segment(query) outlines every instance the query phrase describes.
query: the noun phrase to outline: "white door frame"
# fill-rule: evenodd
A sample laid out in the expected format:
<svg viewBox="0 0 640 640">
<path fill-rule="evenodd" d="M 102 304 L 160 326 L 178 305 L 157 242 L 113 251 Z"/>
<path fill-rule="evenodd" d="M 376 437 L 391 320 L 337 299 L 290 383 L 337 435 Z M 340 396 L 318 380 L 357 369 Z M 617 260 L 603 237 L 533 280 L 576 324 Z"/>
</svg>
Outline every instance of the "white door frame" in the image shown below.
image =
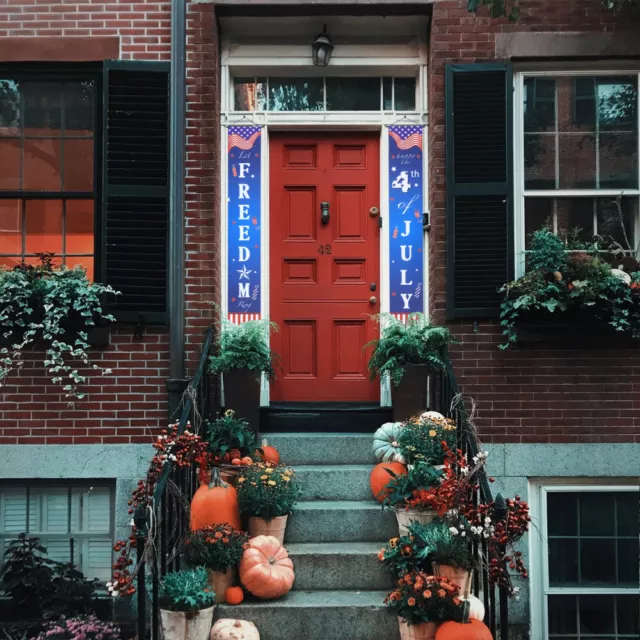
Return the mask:
<svg viewBox="0 0 640 640">
<path fill-rule="evenodd" d="M 405 116 L 414 123 L 423 125 L 423 208 L 428 212 L 428 166 L 426 46 L 410 68 L 405 67 L 402 76 L 413 70 L 417 81 L 416 111 L 407 113 L 391 111 L 381 112 L 242 112 L 233 110 L 233 80 L 234 68 L 232 64 L 222 64 L 221 71 L 220 111 L 221 115 L 220 145 L 221 205 L 220 251 L 221 267 L 221 311 L 224 319 L 228 316 L 227 302 L 228 298 L 227 241 L 228 226 L 227 181 L 228 162 L 226 141 L 227 127 L 241 120 L 249 124 L 246 118 L 263 127 L 261 137 L 261 283 L 261 318 L 268 318 L 270 309 L 269 254 L 269 137 L 271 131 L 339 132 L 380 131 L 380 213 L 383 225 L 380 240 L 380 260 L 379 289 L 381 314 L 389 311 L 389 249 L 388 232 L 389 226 L 388 141 L 386 126 L 393 124 Z M 428 274 L 428 239 L 425 232 L 423 247 L 424 291 L 423 298 L 423 313 L 428 314 L 429 287 Z M 261 64 L 255 75 L 278 75 L 278 60 L 270 59 L 266 51 L 264 56 L 252 61 Z M 391 75 L 379 59 L 370 57 L 371 64 L 366 75 Z M 391 406 L 391 390 L 388 380 L 381 380 L 380 406 Z M 260 406 L 269 406 L 269 383 L 263 375 Z M 306 60 L 298 60 L 296 75 L 305 77 L 307 71 L 313 71 Z M 341 75 L 349 75 L 349 67 L 341 67 Z M 223 62 L 230 62 L 228 50 L 223 56 Z"/>
</svg>

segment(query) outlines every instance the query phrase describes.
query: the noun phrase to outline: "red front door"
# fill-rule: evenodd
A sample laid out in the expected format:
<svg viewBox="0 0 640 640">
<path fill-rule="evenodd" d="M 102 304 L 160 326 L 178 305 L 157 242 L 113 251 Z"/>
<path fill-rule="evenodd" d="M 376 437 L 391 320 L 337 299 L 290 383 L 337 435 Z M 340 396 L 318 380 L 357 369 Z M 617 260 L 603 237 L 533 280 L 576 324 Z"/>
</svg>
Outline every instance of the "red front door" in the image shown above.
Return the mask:
<svg viewBox="0 0 640 640">
<path fill-rule="evenodd" d="M 272 135 L 270 143 L 270 281 L 271 319 L 280 326 L 272 341 L 272 348 L 281 355 L 282 367 L 271 391 L 272 401 L 376 401 L 379 397 L 379 382 L 369 382 L 367 364 L 371 349 L 363 350 L 365 344 L 377 336 L 377 326 L 368 316 L 379 312 L 379 218 L 370 209 L 379 206 L 379 134 L 334 134 Z"/>
</svg>

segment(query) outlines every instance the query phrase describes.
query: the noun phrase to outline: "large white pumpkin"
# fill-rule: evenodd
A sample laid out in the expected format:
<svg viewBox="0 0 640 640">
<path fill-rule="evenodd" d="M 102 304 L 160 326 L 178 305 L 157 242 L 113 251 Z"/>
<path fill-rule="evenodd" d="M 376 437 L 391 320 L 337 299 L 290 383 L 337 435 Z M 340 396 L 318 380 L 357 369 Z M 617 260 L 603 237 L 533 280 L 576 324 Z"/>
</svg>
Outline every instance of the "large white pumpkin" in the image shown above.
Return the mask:
<svg viewBox="0 0 640 640">
<path fill-rule="evenodd" d="M 400 453 L 398 447 L 397 438 L 403 425 L 401 422 L 389 422 L 384 424 L 374 433 L 373 446 L 373 452 L 378 462 L 398 462 L 404 464 L 404 459 Z"/>
<path fill-rule="evenodd" d="M 483 603 L 480 599 L 473 595 L 470 595 L 465 597 L 461 597 L 461 600 L 469 602 L 470 607 L 469 610 L 469 618 L 473 618 L 483 622 L 485 615 L 485 608 Z"/>
<path fill-rule="evenodd" d="M 424 420 L 430 419 L 433 420 L 444 420 L 445 418 L 443 415 L 438 412 L 434 411 L 426 411 L 420 415 L 420 418 Z"/>
<path fill-rule="evenodd" d="M 210 640 L 260 640 L 260 635 L 254 623 L 249 621 L 230 619 L 220 619 L 214 625 L 211 631 Z"/>
</svg>

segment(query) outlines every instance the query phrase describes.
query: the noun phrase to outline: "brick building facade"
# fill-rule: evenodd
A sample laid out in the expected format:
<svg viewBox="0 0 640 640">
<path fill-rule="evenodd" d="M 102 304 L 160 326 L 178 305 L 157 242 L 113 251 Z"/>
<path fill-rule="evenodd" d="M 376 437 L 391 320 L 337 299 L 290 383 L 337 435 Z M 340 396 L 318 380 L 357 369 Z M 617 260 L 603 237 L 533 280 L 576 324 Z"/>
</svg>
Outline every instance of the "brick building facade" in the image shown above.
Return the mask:
<svg viewBox="0 0 640 640">
<path fill-rule="evenodd" d="M 278 173 L 265 151 L 280 143 L 287 166 L 321 163 L 322 145 L 333 134 L 333 168 L 361 166 L 359 153 L 371 143 L 384 159 L 389 147 L 381 134 L 389 126 L 402 125 L 401 114 L 424 127 L 422 203 L 431 227 L 424 234 L 424 295 L 421 309 L 437 323 L 446 323 L 461 343 L 451 349 L 458 381 L 475 403 L 480 437 L 490 448 L 498 488 L 529 496 L 535 518 L 547 519 L 547 495 L 584 495 L 607 486 L 622 506 L 640 471 L 640 370 L 635 361 L 636 347 L 541 341 L 499 351 L 502 335 L 494 313 L 474 313 L 450 292 L 452 239 L 447 235 L 448 209 L 447 74 L 451 65 L 506 64 L 514 79 L 513 127 L 522 126 L 522 100 L 528 76 L 559 80 L 559 115 L 552 118 L 557 136 L 585 133 L 582 146 L 565 146 L 556 158 L 548 138 L 533 170 L 524 171 L 521 143 L 508 131 L 512 159 L 509 215 L 521 217 L 505 226 L 515 231 L 499 249 L 503 275 L 518 273 L 528 214 L 536 224 L 553 211 L 561 228 L 574 208 L 551 204 L 556 196 L 575 199 L 580 180 L 592 181 L 591 159 L 598 154 L 594 137 L 569 112 L 570 78 L 624 76 L 637 93 L 640 53 L 636 40 L 640 22 L 638 8 L 607 12 L 599 0 L 521 0 L 518 21 L 490 18 L 484 10 L 469 14 L 466 0 L 330 3 L 203 0 L 186 3 L 186 106 L 184 170 L 184 370 L 180 379 L 193 375 L 205 330 L 215 321 L 218 306 L 231 317 L 232 284 L 228 236 L 233 217 L 227 207 L 232 159 L 227 150 L 228 128 L 246 116 L 270 136 L 262 135 L 262 222 L 268 227 L 269 181 Z M 162 322 L 126 319 L 109 328 L 109 345 L 92 350 L 92 357 L 113 374 L 89 379 L 86 398 L 71 406 L 44 374 L 38 352 L 7 380 L 0 403 L 0 475 L 5 491 L 1 508 L 21 501 L 23 495 L 42 495 L 46 483 L 85 491 L 90 485 L 103 486 L 109 498 L 101 507 L 116 515 L 104 535 L 121 537 L 127 526 L 126 495 L 145 468 L 151 437 L 170 420 L 172 361 L 183 356 L 172 353 L 169 306 Z M 10 0 L 0 6 L 0 80 L 16 70 L 37 74 L 39 70 L 88 68 L 99 77 L 105 60 L 142 61 L 158 65 L 171 61 L 172 5 L 168 2 Z M 528 543 L 534 592 L 514 608 L 523 628 L 532 623 L 531 640 L 553 638 L 545 617 L 557 594 L 540 559 L 550 552 L 546 540 Z M 367 193 L 379 180 L 386 185 L 367 206 L 376 203 L 382 214 L 379 291 L 374 309 L 364 305 L 364 311 L 393 311 L 392 257 L 386 247 L 391 164 L 385 158 Z M 606 156 L 609 175 L 635 172 L 635 186 L 613 185 L 606 193 L 624 190 L 632 217 L 638 215 L 638 108 L 628 133 L 636 149 L 623 158 Z M 380 78 L 376 108 L 330 109 L 330 100 L 355 100 L 338 81 L 343 77 Z M 277 104 L 277 85 L 286 93 L 287 78 L 308 78 L 303 91 L 322 90 L 318 119 L 304 100 L 296 117 Z M 313 354 L 301 349 L 296 361 L 290 344 L 308 343 L 305 322 L 281 316 L 286 366 L 305 375 Z M 324 21 L 335 38 L 334 64 L 320 82 L 310 59 L 311 34 L 321 30 Z M 345 227 L 332 242 L 360 234 L 371 239 L 373 226 L 353 228 L 341 217 L 340 206 L 354 207 L 357 180 L 330 206 Z M 350 256 L 336 266 L 332 277 L 369 284 L 378 273 L 359 271 L 358 260 Z M 522 174 L 549 180 L 546 204 L 526 210 L 529 194 Z M 260 316 L 269 316 L 268 233 L 262 236 Z M 337 345 L 360 341 L 360 310 L 336 329 Z M 305 201 L 300 184 L 294 204 L 302 222 L 286 236 L 318 240 L 321 236 L 305 228 Z M 470 288 L 492 292 L 507 279 L 482 284 L 483 263 L 470 271 Z M 359 357 L 352 354 L 335 365 L 346 378 L 361 375 Z M 317 277 L 298 256 L 289 280 Z M 264 109 L 240 106 L 238 95 L 245 89 Z M 636 594 L 632 586 L 620 579 L 614 598 Z M 377 404 L 391 404 L 387 389 L 373 391 Z M 399 106 L 408 78 L 416 96 Z M 598 221 L 598 185 L 588 187 Z M 107 557 L 94 559 L 101 578 L 110 562 Z M 579 579 L 566 593 L 581 598 Z M 287 401 L 288 386 L 277 389 L 277 399 Z M 481 164 L 484 150 L 476 148 L 471 157 Z M 478 244 L 478 253 L 495 251 L 495 246 Z M 577 156 L 570 173 L 554 179 Z M 295 145 L 301 156 L 285 155 Z M 302 157 L 316 143 L 316 154 Z M 513 88 L 507 83 L 507 103 Z"/>
</svg>

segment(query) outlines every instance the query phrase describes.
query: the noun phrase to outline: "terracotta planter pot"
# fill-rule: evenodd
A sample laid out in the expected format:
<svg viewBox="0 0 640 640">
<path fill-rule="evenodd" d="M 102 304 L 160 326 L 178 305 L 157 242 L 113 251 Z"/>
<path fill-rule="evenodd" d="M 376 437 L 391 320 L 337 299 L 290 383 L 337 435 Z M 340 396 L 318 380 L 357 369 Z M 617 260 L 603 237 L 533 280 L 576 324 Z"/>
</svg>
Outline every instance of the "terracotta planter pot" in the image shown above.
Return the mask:
<svg viewBox="0 0 640 640">
<path fill-rule="evenodd" d="M 462 596 L 467 596 L 471 593 L 472 571 L 461 569 L 453 565 L 450 565 L 434 563 L 433 567 L 435 575 L 445 577 L 458 586 Z"/>
<path fill-rule="evenodd" d="M 417 625 L 408 625 L 400 616 L 398 618 L 401 640 L 435 640 L 435 636 L 438 624 L 435 622 L 424 622 Z"/>
<path fill-rule="evenodd" d="M 215 603 L 221 603 L 225 601 L 225 595 L 226 589 L 232 585 L 235 573 L 234 568 L 230 568 L 224 572 L 208 569 L 207 571 L 209 578 L 209 582 L 210 588 L 215 592 Z"/>
<path fill-rule="evenodd" d="M 277 538 L 281 544 L 283 544 L 288 515 L 276 517 L 269 521 L 258 517 L 249 517 L 248 531 L 251 538 L 261 535 L 273 536 Z"/>
<path fill-rule="evenodd" d="M 234 369 L 224 373 L 224 387 L 225 409 L 233 409 L 236 413 L 236 417 L 245 419 L 256 434 L 259 432 L 260 418 L 260 376 L 254 372 L 244 369 Z"/>
<path fill-rule="evenodd" d="M 214 606 L 192 613 L 178 612 L 160 609 L 161 623 L 164 640 L 206 640 L 208 639 L 213 619 Z"/>
<path fill-rule="evenodd" d="M 413 509 L 407 510 L 403 508 L 395 508 L 396 515 L 399 527 L 399 534 L 400 536 L 408 534 L 408 526 L 411 521 L 417 521 L 423 524 L 427 524 L 433 522 L 437 516 L 437 512 L 432 509 Z"/>
<path fill-rule="evenodd" d="M 427 390 L 427 381 L 429 369 L 426 365 L 408 365 L 405 370 L 405 373 L 400 384 L 397 388 L 392 386 L 392 398 L 394 421 L 399 422 L 408 420 L 410 417 L 420 415 L 426 410 L 428 405 Z"/>
</svg>

